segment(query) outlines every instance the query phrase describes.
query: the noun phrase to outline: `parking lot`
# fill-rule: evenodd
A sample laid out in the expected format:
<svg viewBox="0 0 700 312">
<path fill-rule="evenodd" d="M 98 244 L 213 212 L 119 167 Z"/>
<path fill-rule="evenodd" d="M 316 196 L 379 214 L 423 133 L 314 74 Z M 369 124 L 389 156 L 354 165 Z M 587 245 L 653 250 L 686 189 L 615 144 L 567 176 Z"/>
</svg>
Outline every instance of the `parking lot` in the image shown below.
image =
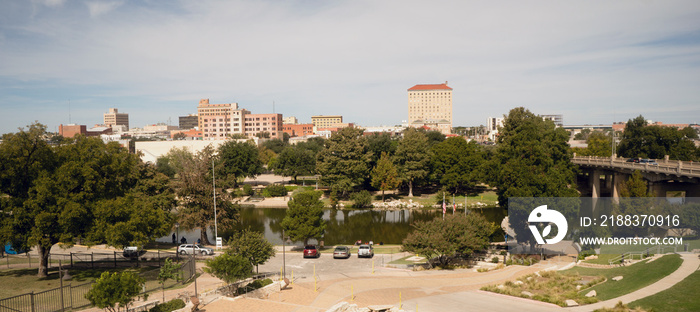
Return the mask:
<svg viewBox="0 0 700 312">
<path fill-rule="evenodd" d="M 304 281 L 309 279 L 313 280 L 314 267 L 315 265 L 316 275 L 322 278 L 336 278 L 340 275 L 350 276 L 359 273 L 371 273 L 373 262 L 375 271 L 382 270 L 384 265 L 392 261 L 405 256 L 405 253 L 385 254 L 375 254 L 373 258 L 357 258 L 357 246 L 353 246 L 351 250 L 351 256 L 347 259 L 333 259 L 332 249 L 324 250 L 319 258 L 304 258 L 301 249 L 296 249 L 291 252 L 287 246 L 286 255 L 286 276 L 290 278 L 293 270 L 295 280 L 299 280 Z M 259 272 L 279 272 L 283 265 L 283 253 L 279 247 L 276 256 L 263 265 L 259 267 Z"/>
</svg>

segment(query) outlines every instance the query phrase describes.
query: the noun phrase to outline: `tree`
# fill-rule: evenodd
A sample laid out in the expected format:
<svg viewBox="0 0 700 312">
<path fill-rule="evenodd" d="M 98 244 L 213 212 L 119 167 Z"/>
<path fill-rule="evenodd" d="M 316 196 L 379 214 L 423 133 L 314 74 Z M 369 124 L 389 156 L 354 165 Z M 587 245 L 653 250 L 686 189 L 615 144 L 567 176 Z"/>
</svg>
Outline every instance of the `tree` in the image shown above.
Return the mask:
<svg viewBox="0 0 700 312">
<path fill-rule="evenodd" d="M 171 259 L 167 258 L 164 263 L 161 267 L 159 271 L 158 278 L 158 282 L 161 284 L 163 296 L 163 303 L 165 303 L 164 289 L 165 289 L 164 285 L 168 279 L 173 279 L 177 281 L 180 279 L 179 271 L 180 265 L 173 263 Z"/>
<path fill-rule="evenodd" d="M 186 134 L 182 132 L 179 132 L 174 135 L 173 136 L 173 140 L 183 140 L 187 138 L 187 136 Z"/>
<path fill-rule="evenodd" d="M 612 140 L 611 133 L 605 133 L 601 131 L 596 131 L 588 135 L 586 152 L 586 156 L 610 157 L 612 154 Z"/>
<path fill-rule="evenodd" d="M 137 155 L 131 154 L 116 143 L 104 144 L 99 138 L 88 138 L 80 136 L 50 149 L 44 140 L 46 127 L 34 123 L 27 133 L 23 130 L 16 134 L 5 135 L 0 148 L 0 157 L 2 165 L 0 193 L 5 194 L 2 203 L 6 215 L 1 220 L 0 240 L 12 242 L 15 248 L 27 250 L 36 245 L 40 260 L 38 274 L 41 278 L 47 276 L 48 260 L 51 247 L 60 242 L 71 246 L 79 240 L 88 245 L 103 243 L 117 247 L 134 244 L 143 244 L 168 233 L 173 219 L 170 212 L 174 203 L 174 195 L 168 184 L 168 179 L 152 167 L 141 162 Z"/>
<path fill-rule="evenodd" d="M 266 240 L 261 232 L 251 231 L 250 229 L 246 229 L 233 235 L 228 242 L 229 247 L 226 252 L 234 254 L 238 254 L 249 260 L 251 264 L 256 267 L 256 273 L 260 264 L 264 264 L 268 260 L 275 255 L 275 248 L 270 242 Z"/>
<path fill-rule="evenodd" d="M 280 175 L 293 177 L 295 184 L 297 180 L 298 175 L 309 175 L 314 173 L 316 166 L 316 160 L 312 151 L 299 148 L 295 146 L 288 146 L 279 155 L 273 168 L 275 173 Z"/>
<path fill-rule="evenodd" d="M 344 194 L 353 187 L 362 183 L 367 178 L 370 168 L 367 166 L 373 154 L 367 148 L 367 141 L 363 134 L 363 130 L 358 128 L 351 128 L 347 127 L 340 130 L 332 135 L 330 139 L 326 141 L 325 148 L 319 153 L 316 164 L 316 170 L 321 176 L 321 182 L 330 186 L 334 192 L 340 191 Z"/>
<path fill-rule="evenodd" d="M 275 165 L 272 165 L 276 162 L 277 154 L 275 153 L 271 150 L 261 145 L 262 146 L 258 146 L 258 151 L 261 163 L 264 165 L 267 165 L 270 169 Z"/>
<path fill-rule="evenodd" d="M 224 281 L 227 285 L 231 286 L 231 284 L 237 281 L 248 277 L 251 275 L 253 266 L 247 258 L 239 254 L 224 253 L 212 259 L 208 260 L 207 259 L 204 271 Z M 231 289 L 232 294 L 236 289 Z"/>
<path fill-rule="evenodd" d="M 631 197 L 635 198 L 648 197 L 653 197 L 653 194 L 648 193 L 648 189 L 647 184 L 644 180 L 641 173 L 639 171 L 635 170 L 628 180 L 620 183 L 620 187 L 619 194 L 622 197 Z"/>
<path fill-rule="evenodd" d="M 113 312 L 119 311 L 120 309 L 127 310 L 129 305 L 133 302 L 135 297 L 138 296 L 145 282 L 143 278 L 131 272 L 115 272 L 111 274 L 108 272 L 103 272 L 85 295 L 85 298 L 89 300 L 92 305 L 102 309 L 106 309 Z"/>
<path fill-rule="evenodd" d="M 270 133 L 266 131 L 262 131 L 264 132 L 260 132 L 256 134 L 256 137 L 261 138 L 265 138 L 269 139 L 270 137 Z"/>
<path fill-rule="evenodd" d="M 178 217 L 181 228 L 190 230 L 198 228 L 202 231 L 200 238 L 204 244 L 210 244 L 206 231 L 214 225 L 214 198 L 212 180 L 212 168 L 213 148 L 208 146 L 194 155 L 187 151 L 173 150 L 167 156 L 172 158 L 171 163 L 175 164 L 177 178 L 174 182 L 180 202 Z M 233 195 L 220 187 L 216 192 L 217 221 L 219 228 L 230 229 L 237 220 L 239 215 L 238 205 L 232 203 Z M 217 188 L 222 185 L 221 181 L 216 181 Z M 223 166 L 223 162 L 219 161 L 219 166 Z M 217 175 L 220 179 L 223 175 Z"/>
<path fill-rule="evenodd" d="M 578 192 L 575 188 L 576 167 L 571 163 L 567 144 L 569 136 L 565 129 L 555 127 L 553 122 L 535 115 L 525 108 L 520 107 L 511 110 L 504 120 L 503 125 L 499 133 L 497 150 L 490 165 L 493 171 L 490 176 L 492 185 L 496 186 L 500 206 L 509 208 L 509 219 L 517 237 L 530 237 L 529 241 L 532 247 L 535 242 L 526 224 L 531 207 L 520 205 L 516 207 L 509 207 L 508 202 L 509 197 L 578 197 Z M 573 215 L 575 206 L 557 208 L 565 216 Z"/>
<path fill-rule="evenodd" d="M 427 136 L 413 128 L 408 128 L 403 133 L 403 137 L 399 142 L 396 152 L 396 159 L 399 174 L 402 180 L 408 184 L 409 188 L 409 197 L 413 197 L 413 189 L 414 183 L 426 177 L 429 173 L 427 169 L 430 160 L 428 153 L 429 149 Z"/>
<path fill-rule="evenodd" d="M 283 140 L 277 139 L 271 139 L 273 140 L 268 140 L 262 143 L 262 147 L 263 146 L 271 150 L 276 154 L 280 154 L 284 148 L 285 148 L 290 145 Z"/>
<path fill-rule="evenodd" d="M 313 191 L 305 191 L 295 195 L 292 200 L 288 202 L 288 208 L 287 213 L 281 223 L 281 227 L 285 230 L 285 234 L 295 241 L 303 241 L 304 245 L 308 244 L 308 240 L 312 238 L 319 238 L 324 234 L 325 228 L 325 222 L 322 217 L 324 205 L 320 200 L 320 193 Z"/>
<path fill-rule="evenodd" d="M 249 141 L 245 142 L 228 141 L 218 148 L 218 154 L 217 174 L 234 187 L 238 186 L 239 179 L 247 177 L 254 177 L 262 172 L 262 163 L 256 146 Z"/>
<path fill-rule="evenodd" d="M 372 158 L 369 165 L 370 168 L 374 168 L 379 160 L 382 153 L 387 153 L 388 156 L 393 156 L 396 150 L 398 142 L 391 139 L 390 135 L 387 133 L 374 133 L 366 137 L 367 139 L 368 148 L 372 153 Z"/>
<path fill-rule="evenodd" d="M 436 218 L 430 221 L 419 221 L 412 224 L 414 231 L 407 236 L 403 241 L 403 250 L 424 255 L 430 260 L 436 258 L 440 266 L 445 266 L 449 264 L 450 258 L 457 255 L 464 256 L 470 256 L 473 252 L 487 248 L 489 244 L 489 238 L 494 232 L 496 228 L 495 224 L 488 222 L 483 216 L 473 213 L 466 215 L 459 214 L 453 215 L 447 215 L 444 219 L 440 218 Z"/>
<path fill-rule="evenodd" d="M 386 152 L 382 152 L 381 157 L 377 163 L 377 165 L 372 171 L 371 178 L 372 176 L 372 186 L 382 191 L 382 201 L 384 201 L 384 195 L 386 190 L 391 190 L 396 189 L 400 182 L 398 178 L 398 173 L 392 161 L 390 156 Z"/>
<path fill-rule="evenodd" d="M 435 178 L 441 185 L 451 190 L 453 194 L 461 190 L 465 190 L 474 187 L 479 178 L 479 170 L 483 158 L 479 150 L 479 146 L 474 141 L 467 143 L 465 139 L 461 137 L 453 137 L 432 146 L 430 154 L 431 164 Z"/>
<path fill-rule="evenodd" d="M 691 129 L 687 130 L 685 129 L 681 130 L 671 127 L 664 127 L 656 125 L 648 126 L 643 116 L 640 115 L 634 119 L 629 120 L 622 135 L 618 150 L 620 155 L 624 157 L 637 157 L 657 159 L 663 159 L 667 154 L 670 159 L 688 161 L 698 161 L 698 151 L 692 140 L 698 135 Z"/>
</svg>

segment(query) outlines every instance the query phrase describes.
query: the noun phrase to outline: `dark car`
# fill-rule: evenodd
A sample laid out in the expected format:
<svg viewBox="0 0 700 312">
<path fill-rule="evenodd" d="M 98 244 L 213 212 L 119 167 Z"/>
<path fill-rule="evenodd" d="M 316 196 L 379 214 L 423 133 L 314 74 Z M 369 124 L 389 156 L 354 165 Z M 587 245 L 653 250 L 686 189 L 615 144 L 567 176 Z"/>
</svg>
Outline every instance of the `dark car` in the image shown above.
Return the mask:
<svg viewBox="0 0 700 312">
<path fill-rule="evenodd" d="M 307 245 L 304 250 L 303 253 L 303 257 L 306 258 L 316 258 L 320 257 L 320 253 L 316 247 L 317 246 L 311 245 Z"/>
<path fill-rule="evenodd" d="M 635 158 L 631 158 L 627 159 L 626 163 L 627 162 L 638 163 L 640 163 L 641 159 L 642 158 L 636 157 Z"/>
<path fill-rule="evenodd" d="M 345 258 L 345 259 L 349 258 L 351 254 L 349 248 L 345 246 L 337 246 L 334 251 L 333 254 L 333 258 Z"/>
</svg>

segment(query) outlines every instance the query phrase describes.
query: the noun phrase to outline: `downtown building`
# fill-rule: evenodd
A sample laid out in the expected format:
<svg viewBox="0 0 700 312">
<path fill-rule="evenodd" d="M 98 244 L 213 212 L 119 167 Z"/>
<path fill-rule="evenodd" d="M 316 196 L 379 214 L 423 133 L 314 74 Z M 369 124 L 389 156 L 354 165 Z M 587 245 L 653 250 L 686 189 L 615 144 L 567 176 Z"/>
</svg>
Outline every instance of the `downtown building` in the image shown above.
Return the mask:
<svg viewBox="0 0 700 312">
<path fill-rule="evenodd" d="M 418 128 L 423 127 L 439 131 L 444 134 L 450 134 L 452 130 L 452 88 L 448 87 L 446 82 L 443 84 L 422 84 L 416 85 L 408 89 L 408 126 Z"/>
<path fill-rule="evenodd" d="M 125 130 L 129 130 L 129 115 L 126 113 L 119 113 L 117 108 L 110 108 L 108 113 L 103 114 L 103 124 L 108 127 L 123 126 L 125 127 Z"/>
<path fill-rule="evenodd" d="M 208 99 L 203 99 L 199 101 L 198 110 L 198 125 L 204 140 L 212 140 L 225 139 L 235 134 L 244 135 L 251 138 L 266 131 L 271 139 L 282 138 L 282 114 L 253 114 L 249 111 L 238 107 L 238 103 L 216 104 L 210 104 Z"/>
</svg>

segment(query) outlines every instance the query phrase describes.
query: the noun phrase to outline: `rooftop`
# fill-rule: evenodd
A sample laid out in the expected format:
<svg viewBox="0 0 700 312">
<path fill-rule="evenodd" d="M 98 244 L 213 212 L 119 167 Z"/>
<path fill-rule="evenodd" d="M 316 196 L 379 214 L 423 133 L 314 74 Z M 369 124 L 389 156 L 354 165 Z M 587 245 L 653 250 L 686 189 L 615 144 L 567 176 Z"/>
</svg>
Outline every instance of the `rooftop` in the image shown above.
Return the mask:
<svg viewBox="0 0 700 312">
<path fill-rule="evenodd" d="M 408 89 L 408 91 L 416 91 L 435 90 L 451 90 L 453 89 L 447 86 L 447 82 L 446 82 L 442 84 L 422 84 L 416 85 Z"/>
</svg>

